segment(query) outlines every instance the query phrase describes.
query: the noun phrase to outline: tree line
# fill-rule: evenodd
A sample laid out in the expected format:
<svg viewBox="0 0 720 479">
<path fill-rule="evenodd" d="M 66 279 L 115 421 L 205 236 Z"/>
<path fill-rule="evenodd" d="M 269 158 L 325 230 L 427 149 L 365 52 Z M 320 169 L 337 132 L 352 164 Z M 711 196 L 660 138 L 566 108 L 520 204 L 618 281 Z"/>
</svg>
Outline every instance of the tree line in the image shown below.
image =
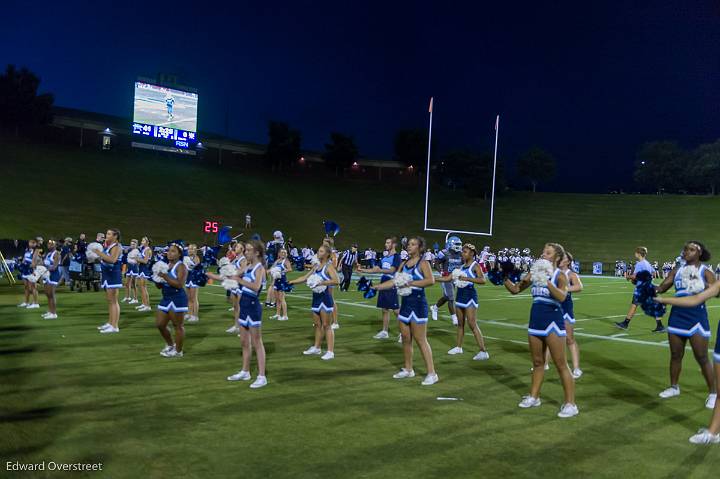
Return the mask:
<svg viewBox="0 0 720 479">
<path fill-rule="evenodd" d="M 645 143 L 639 150 L 635 164 L 634 179 L 638 186 L 647 192 L 666 193 L 691 193 L 716 195 L 720 184 L 720 139 L 714 142 L 702 144 L 691 150 L 686 150 L 680 147 L 676 142 L 668 141 L 658 141 Z"/>
</svg>

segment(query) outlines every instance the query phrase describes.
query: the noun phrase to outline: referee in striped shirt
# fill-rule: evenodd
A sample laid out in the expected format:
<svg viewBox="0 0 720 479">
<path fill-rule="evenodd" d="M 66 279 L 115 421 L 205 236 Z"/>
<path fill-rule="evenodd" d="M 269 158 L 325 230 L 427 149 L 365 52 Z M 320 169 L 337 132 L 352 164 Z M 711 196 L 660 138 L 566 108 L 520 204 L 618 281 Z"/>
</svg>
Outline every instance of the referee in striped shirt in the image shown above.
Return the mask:
<svg viewBox="0 0 720 479">
<path fill-rule="evenodd" d="M 352 272 L 357 263 L 358 257 L 358 253 L 357 244 L 353 244 L 350 249 L 345 251 L 342 256 L 340 261 L 342 270 L 343 278 L 340 288 L 341 291 L 348 291 L 351 281 Z"/>
</svg>

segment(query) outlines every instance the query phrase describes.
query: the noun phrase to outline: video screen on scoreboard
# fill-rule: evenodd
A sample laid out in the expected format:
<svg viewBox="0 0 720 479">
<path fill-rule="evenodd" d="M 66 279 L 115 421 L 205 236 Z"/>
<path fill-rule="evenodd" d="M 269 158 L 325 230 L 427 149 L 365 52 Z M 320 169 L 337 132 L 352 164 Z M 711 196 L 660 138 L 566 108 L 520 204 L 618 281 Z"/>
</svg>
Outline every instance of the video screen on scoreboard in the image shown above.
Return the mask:
<svg viewBox="0 0 720 479">
<path fill-rule="evenodd" d="M 175 142 L 175 146 L 187 148 L 196 142 L 198 94 L 137 81 L 135 85 L 133 127 L 133 134 L 153 138 Z"/>
</svg>

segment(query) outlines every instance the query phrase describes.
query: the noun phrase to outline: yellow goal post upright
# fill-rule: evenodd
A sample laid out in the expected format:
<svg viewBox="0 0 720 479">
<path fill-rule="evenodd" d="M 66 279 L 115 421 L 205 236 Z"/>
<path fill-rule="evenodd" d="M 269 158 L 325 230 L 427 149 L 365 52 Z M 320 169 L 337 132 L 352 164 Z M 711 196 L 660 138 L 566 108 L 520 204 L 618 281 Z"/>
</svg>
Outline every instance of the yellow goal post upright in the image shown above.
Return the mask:
<svg viewBox="0 0 720 479">
<path fill-rule="evenodd" d="M 10 285 L 15 285 L 16 281 L 4 257 L 0 251 L 0 271 L 5 275 L 7 280 Z"/>
</svg>

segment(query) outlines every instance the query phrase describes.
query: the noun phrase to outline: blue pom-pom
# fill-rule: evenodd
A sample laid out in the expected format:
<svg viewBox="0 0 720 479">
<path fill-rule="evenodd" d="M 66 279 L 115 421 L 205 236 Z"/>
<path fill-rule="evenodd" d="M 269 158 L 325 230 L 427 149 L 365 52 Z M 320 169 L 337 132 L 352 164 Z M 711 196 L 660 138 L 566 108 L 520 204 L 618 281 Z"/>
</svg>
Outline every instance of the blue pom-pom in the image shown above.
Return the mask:
<svg viewBox="0 0 720 479">
<path fill-rule="evenodd" d="M 194 280 L 193 278 L 193 282 L 199 286 L 203 287 L 206 286 L 208 279 L 207 275 L 204 271 L 200 270 L 201 271 L 197 274 L 196 274 Z"/>
<path fill-rule="evenodd" d="M 367 291 L 371 282 L 364 276 L 362 276 L 356 283 L 358 291 Z"/>
<path fill-rule="evenodd" d="M 363 297 L 366 299 L 370 299 L 376 296 L 377 294 L 377 290 L 371 287 L 372 283 L 371 281 L 370 283 L 370 287 L 363 293 Z"/>
<path fill-rule="evenodd" d="M 648 299 L 641 304 L 641 308 L 645 314 L 651 317 L 656 318 L 660 318 L 664 316 L 666 312 L 666 306 L 667 305 L 655 302 L 652 298 L 646 298 Z"/>
<path fill-rule="evenodd" d="M 279 291 L 286 292 L 290 292 L 293 290 L 294 286 L 290 284 L 287 280 L 287 278 L 283 276 L 283 277 L 276 279 L 274 283 L 275 288 Z"/>
<path fill-rule="evenodd" d="M 502 272 L 498 270 L 493 270 L 488 272 L 487 276 L 489 281 L 494 285 L 499 286 L 503 284 L 504 282 L 504 276 Z"/>
<path fill-rule="evenodd" d="M 652 282 L 652 275 L 648 272 L 640 272 L 635 279 L 635 288 L 633 294 L 634 302 L 641 305 L 645 303 L 649 300 L 652 302 L 652 300 L 656 295 L 655 287 Z"/>
<path fill-rule="evenodd" d="M 514 269 L 514 270 L 507 274 L 507 279 L 514 283 L 518 283 L 521 280 L 522 272 L 518 270 Z"/>
</svg>

